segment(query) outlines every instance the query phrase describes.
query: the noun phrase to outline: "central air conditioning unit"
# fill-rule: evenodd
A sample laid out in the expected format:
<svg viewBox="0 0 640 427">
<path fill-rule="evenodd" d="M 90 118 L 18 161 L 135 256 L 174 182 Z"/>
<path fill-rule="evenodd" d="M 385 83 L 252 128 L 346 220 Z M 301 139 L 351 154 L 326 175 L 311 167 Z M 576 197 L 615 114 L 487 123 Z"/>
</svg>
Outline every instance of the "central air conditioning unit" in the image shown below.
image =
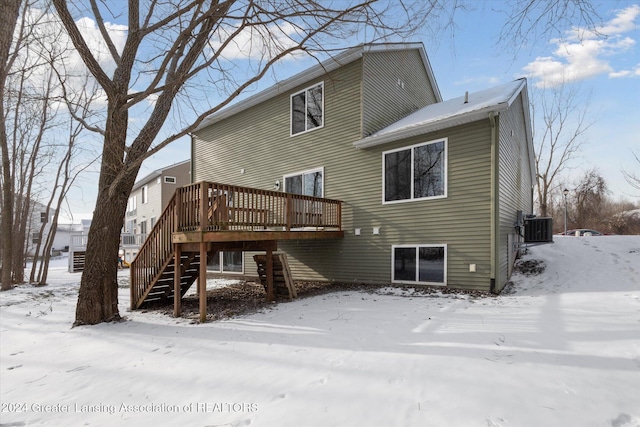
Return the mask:
<svg viewBox="0 0 640 427">
<path fill-rule="evenodd" d="M 526 217 L 524 220 L 524 243 L 553 243 L 553 219 L 549 217 L 538 218 L 534 217 Z"/>
</svg>

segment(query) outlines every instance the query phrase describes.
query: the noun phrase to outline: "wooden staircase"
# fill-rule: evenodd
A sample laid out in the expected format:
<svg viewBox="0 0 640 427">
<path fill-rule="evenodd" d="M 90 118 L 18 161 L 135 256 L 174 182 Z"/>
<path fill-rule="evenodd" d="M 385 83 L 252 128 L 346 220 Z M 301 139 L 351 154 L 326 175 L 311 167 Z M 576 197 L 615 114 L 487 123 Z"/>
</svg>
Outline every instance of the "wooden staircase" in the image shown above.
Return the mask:
<svg viewBox="0 0 640 427">
<path fill-rule="evenodd" d="M 297 297 L 297 293 L 294 284 L 289 266 L 286 258 L 286 254 L 282 253 L 273 253 L 273 289 L 275 298 L 282 297 L 292 299 Z M 258 274 L 261 282 L 267 293 L 268 291 L 267 266 L 267 255 L 254 255 L 254 260 L 257 265 Z"/>
<path fill-rule="evenodd" d="M 173 254 L 165 266 L 160 272 L 153 285 L 148 287 L 148 290 L 145 295 L 138 308 L 143 308 L 155 304 L 168 304 L 173 302 L 174 294 L 174 277 L 176 265 Z M 180 276 L 180 297 L 183 297 L 198 277 L 200 269 L 200 253 L 182 253 L 179 265 L 181 269 Z"/>
</svg>

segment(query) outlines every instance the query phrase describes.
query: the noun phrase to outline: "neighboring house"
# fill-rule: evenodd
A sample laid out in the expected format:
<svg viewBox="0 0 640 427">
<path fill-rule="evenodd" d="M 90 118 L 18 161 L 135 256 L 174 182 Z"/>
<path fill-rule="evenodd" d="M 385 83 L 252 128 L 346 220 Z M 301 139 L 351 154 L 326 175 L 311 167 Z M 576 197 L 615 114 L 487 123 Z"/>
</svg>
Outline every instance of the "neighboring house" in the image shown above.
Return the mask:
<svg viewBox="0 0 640 427">
<path fill-rule="evenodd" d="M 353 48 L 207 118 L 192 136 L 193 182 L 208 181 L 271 190 L 277 190 L 341 200 L 344 238 L 327 240 L 290 240 L 278 242 L 278 250 L 286 252 L 294 278 L 301 280 L 321 280 L 357 283 L 432 285 L 499 292 L 507 283 L 520 241 L 515 225 L 521 213 L 533 213 L 534 160 L 526 80 L 519 80 L 443 102 L 422 43 L 369 45 Z M 229 255 L 246 275 L 256 275 L 251 253 Z"/>
<path fill-rule="evenodd" d="M 80 234 L 84 231 L 82 223 L 58 223 L 58 224 L 52 247 L 52 251 L 67 252 L 71 245 L 72 236 L 75 235 Z"/>
<path fill-rule="evenodd" d="M 128 264 L 135 258 L 142 244 L 169 202 L 178 188 L 191 183 L 190 172 L 190 159 L 157 170 L 138 180 L 134 185 L 128 201 L 121 237 L 119 253 Z M 84 266 L 86 246 L 91 220 L 82 220 L 82 231 L 71 236 L 71 241 L 69 257 L 69 272 L 83 271 Z"/>
<path fill-rule="evenodd" d="M 190 167 L 191 169 L 190 159 L 157 170 L 138 180 L 133 187 L 128 202 L 123 230 L 122 243 L 125 261 L 130 261 L 134 259 L 140 246 L 173 196 L 177 188 L 191 183 Z"/>
<path fill-rule="evenodd" d="M 44 231 L 44 238 L 49 232 L 50 228 L 49 223 L 51 219 L 47 217 L 46 210 L 46 205 L 34 200 L 31 200 L 31 207 L 29 217 L 27 223 L 27 231 L 25 252 L 28 257 L 34 257 L 36 249 L 39 242 L 39 233 L 43 222 L 46 224 Z"/>
</svg>

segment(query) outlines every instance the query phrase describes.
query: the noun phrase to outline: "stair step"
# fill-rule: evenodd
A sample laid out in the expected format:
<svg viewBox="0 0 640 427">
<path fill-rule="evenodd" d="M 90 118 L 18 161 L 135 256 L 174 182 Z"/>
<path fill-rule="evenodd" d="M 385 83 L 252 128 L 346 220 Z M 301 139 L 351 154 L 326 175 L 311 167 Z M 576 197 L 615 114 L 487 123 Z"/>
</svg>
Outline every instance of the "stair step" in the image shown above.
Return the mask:
<svg viewBox="0 0 640 427">
<path fill-rule="evenodd" d="M 277 296 L 284 296 L 290 299 L 296 298 L 297 294 L 288 264 L 285 253 L 274 253 L 272 257 L 273 265 L 273 284 L 274 294 Z M 257 265 L 257 271 L 261 282 L 266 291 L 267 290 L 266 263 L 266 255 L 254 255 L 254 260 Z"/>
</svg>

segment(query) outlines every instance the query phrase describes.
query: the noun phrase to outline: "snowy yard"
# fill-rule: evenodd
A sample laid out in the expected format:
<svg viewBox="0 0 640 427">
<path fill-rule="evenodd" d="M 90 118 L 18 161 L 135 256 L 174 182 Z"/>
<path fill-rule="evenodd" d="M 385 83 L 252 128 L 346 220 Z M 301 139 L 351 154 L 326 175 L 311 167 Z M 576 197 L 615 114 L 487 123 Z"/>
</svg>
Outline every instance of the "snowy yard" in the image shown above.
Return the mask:
<svg viewBox="0 0 640 427">
<path fill-rule="evenodd" d="M 611 236 L 607 237 L 555 237 L 556 243 L 532 248 L 526 258 L 544 260 L 547 270 L 536 276 L 515 275 L 511 292 L 498 297 L 477 298 L 459 295 L 425 295 L 390 288 L 376 293 L 345 291 L 280 304 L 261 313 L 201 325 L 152 313 L 128 312 L 129 288 L 121 287 L 120 309 L 127 322 L 72 328 L 79 275 L 67 273 L 64 265 L 50 272 L 51 285 L 43 288 L 23 287 L 0 294 L 1 325 L 0 343 L 1 426 L 297 426 L 484 426 L 640 426 L 640 236 Z"/>
</svg>

